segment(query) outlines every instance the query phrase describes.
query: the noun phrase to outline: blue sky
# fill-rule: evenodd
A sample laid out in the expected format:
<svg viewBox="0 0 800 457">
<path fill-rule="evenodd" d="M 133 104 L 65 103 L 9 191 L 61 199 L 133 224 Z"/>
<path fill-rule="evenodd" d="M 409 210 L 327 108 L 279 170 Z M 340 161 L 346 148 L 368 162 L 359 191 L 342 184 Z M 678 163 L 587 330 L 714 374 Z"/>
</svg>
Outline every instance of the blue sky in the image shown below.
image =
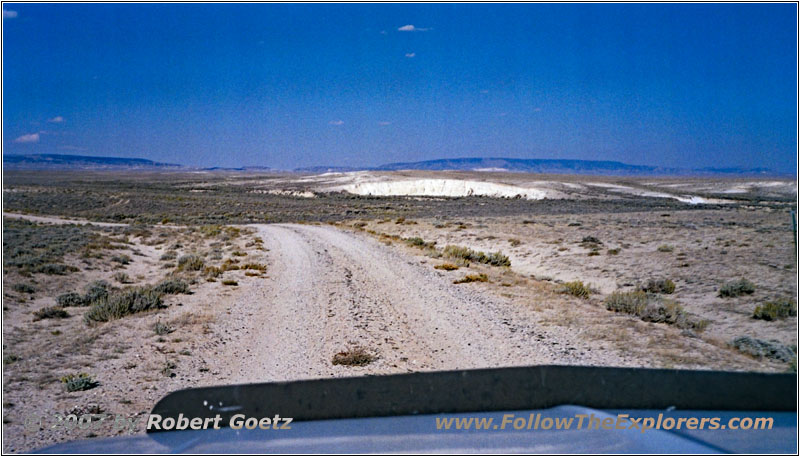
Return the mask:
<svg viewBox="0 0 800 457">
<path fill-rule="evenodd" d="M 724 166 L 764 167 L 794 173 L 797 147 L 796 5 L 792 4 L 637 4 L 520 4 L 498 5 L 391 4 L 367 5 L 305 4 L 181 4 L 12 4 L 3 5 L 3 153 L 55 153 L 146 158 L 195 166 L 261 165 L 285 169 L 313 165 L 376 165 L 389 162 L 459 157 L 573 158 L 685 167 Z"/>
</svg>

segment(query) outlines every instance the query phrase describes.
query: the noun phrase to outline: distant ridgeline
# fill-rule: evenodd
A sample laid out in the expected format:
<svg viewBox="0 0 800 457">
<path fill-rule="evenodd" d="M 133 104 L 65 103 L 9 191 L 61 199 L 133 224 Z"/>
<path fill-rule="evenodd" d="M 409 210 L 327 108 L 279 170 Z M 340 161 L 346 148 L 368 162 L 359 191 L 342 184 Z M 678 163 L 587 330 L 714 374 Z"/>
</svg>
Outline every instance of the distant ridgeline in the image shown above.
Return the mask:
<svg viewBox="0 0 800 457">
<path fill-rule="evenodd" d="M 420 170 L 437 171 L 453 170 L 460 171 L 501 171 L 526 173 L 631 176 L 779 176 L 780 174 L 765 168 L 672 168 L 629 164 L 613 161 L 541 159 L 491 158 L 455 158 L 403 163 L 393 163 L 372 167 L 315 166 L 294 169 L 295 172 L 311 173 L 366 171 Z M 198 169 L 174 164 L 155 162 L 147 159 L 51 154 L 35 154 L 31 155 L 3 155 L 3 170 L 194 170 Z M 199 169 L 209 171 L 248 171 L 259 172 L 276 170 L 267 167 L 250 166 L 237 168 L 215 167 Z"/>
<path fill-rule="evenodd" d="M 150 160 L 137 158 L 98 157 L 88 156 L 53 154 L 36 154 L 32 155 L 3 155 L 3 170 L 45 170 L 49 169 L 58 170 L 130 170 L 134 169 L 151 170 L 180 169 L 181 165 L 155 162 Z"/>
<path fill-rule="evenodd" d="M 315 173 L 366 170 L 380 171 L 417 170 L 442 171 L 446 170 L 467 171 L 500 171 L 551 174 L 564 174 L 632 176 L 704 176 L 714 175 L 747 176 L 777 175 L 767 168 L 705 168 L 695 169 L 632 165 L 614 161 L 542 159 L 491 158 L 454 158 L 402 163 L 392 163 L 369 168 L 333 167 L 320 166 L 299 168 L 294 171 Z"/>
</svg>

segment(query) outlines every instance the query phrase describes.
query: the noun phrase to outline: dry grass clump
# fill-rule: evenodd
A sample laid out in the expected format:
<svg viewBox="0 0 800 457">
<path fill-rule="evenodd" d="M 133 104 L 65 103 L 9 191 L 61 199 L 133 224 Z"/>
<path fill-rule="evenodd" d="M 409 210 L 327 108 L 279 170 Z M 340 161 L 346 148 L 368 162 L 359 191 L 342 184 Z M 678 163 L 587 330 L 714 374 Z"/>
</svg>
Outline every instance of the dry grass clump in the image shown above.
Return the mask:
<svg viewBox="0 0 800 457">
<path fill-rule="evenodd" d="M 674 251 L 674 247 L 670 245 L 665 245 L 667 244 L 663 245 L 662 245 L 657 248 L 658 252 L 672 252 Z"/>
<path fill-rule="evenodd" d="M 451 271 L 459 269 L 459 266 L 455 265 L 451 263 L 445 263 L 443 264 L 436 265 L 435 264 L 434 269 L 444 270 L 447 271 Z"/>
<path fill-rule="evenodd" d="M 571 282 L 564 283 L 560 291 L 562 293 L 574 296 L 580 298 L 584 299 L 588 299 L 591 295 L 591 291 L 589 287 L 585 285 L 582 281 L 573 281 Z"/>
<path fill-rule="evenodd" d="M 641 290 L 652 293 L 657 293 L 670 294 L 674 293 L 676 287 L 674 282 L 672 280 L 664 278 L 665 279 L 650 279 L 645 285 L 641 286 Z"/>
<path fill-rule="evenodd" d="M 788 298 L 779 298 L 779 299 L 757 306 L 754 311 L 753 318 L 757 319 L 761 319 L 769 321 L 780 319 L 792 316 L 797 316 L 797 307 L 795 302 Z"/>
<path fill-rule="evenodd" d="M 188 254 L 180 257 L 177 262 L 177 267 L 179 271 L 198 271 L 204 268 L 204 260 L 199 256 L 195 254 Z"/>
<path fill-rule="evenodd" d="M 678 328 L 702 331 L 709 325 L 709 321 L 693 319 L 683 308 L 680 304 L 672 300 L 664 299 L 656 295 L 647 293 L 641 290 L 627 292 L 617 291 L 612 293 L 605 299 L 604 304 L 608 310 L 634 315 L 646 322 L 659 323 L 664 323 L 677 326 Z"/>
<path fill-rule="evenodd" d="M 743 295 L 749 295 L 755 293 L 755 284 L 744 278 L 742 278 L 737 280 L 731 281 L 723 285 L 718 292 L 719 297 L 737 297 Z"/>
<path fill-rule="evenodd" d="M 376 360 L 376 356 L 366 349 L 360 346 L 350 346 L 345 350 L 338 353 L 333 356 L 332 361 L 332 365 L 357 366 L 365 366 Z"/>
<path fill-rule="evenodd" d="M 262 273 L 267 271 L 267 266 L 263 264 L 257 263 L 248 263 L 241 266 L 241 269 L 246 270 L 256 270 L 262 272 Z"/>
<path fill-rule="evenodd" d="M 458 284 L 476 282 L 487 282 L 489 277 L 485 274 L 481 273 L 482 274 L 470 274 L 465 276 L 464 278 L 453 281 L 453 284 Z"/>
<path fill-rule="evenodd" d="M 222 283 L 223 285 L 232 286 L 238 286 L 238 282 L 235 280 L 229 279 L 225 279 L 227 280 L 223 280 Z"/>
<path fill-rule="evenodd" d="M 450 258 L 487 264 L 495 266 L 505 266 L 507 267 L 511 265 L 509 258 L 499 251 L 486 255 L 484 252 L 476 251 L 466 247 L 454 245 L 447 245 L 442 252 L 443 255 Z"/>
<path fill-rule="evenodd" d="M 425 242 L 422 238 L 418 237 L 410 237 L 403 240 L 410 246 L 417 247 L 423 249 L 433 249 L 436 243 L 435 241 L 431 242 Z"/>
</svg>

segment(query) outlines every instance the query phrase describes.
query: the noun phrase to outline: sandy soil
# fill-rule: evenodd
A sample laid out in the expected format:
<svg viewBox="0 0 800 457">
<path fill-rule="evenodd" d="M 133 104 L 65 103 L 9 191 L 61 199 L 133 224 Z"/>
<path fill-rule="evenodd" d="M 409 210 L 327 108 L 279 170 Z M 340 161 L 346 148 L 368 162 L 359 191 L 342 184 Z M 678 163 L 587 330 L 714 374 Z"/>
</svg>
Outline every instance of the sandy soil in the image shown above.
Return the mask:
<svg viewBox="0 0 800 457">
<path fill-rule="evenodd" d="M 570 338 L 564 334 L 546 336 L 539 332 L 535 321 L 515 310 L 507 300 L 470 286 L 455 287 L 449 277 L 417 261 L 412 261 L 370 238 L 340 231 L 330 226 L 288 225 L 258 225 L 258 232 L 270 248 L 270 280 L 261 287 L 245 292 L 243 314 L 252 317 L 252 328 L 238 333 L 247 346 L 244 352 L 259 354 L 255 357 L 238 358 L 241 366 L 233 373 L 239 381 L 250 382 L 349 375 L 558 363 L 576 363 L 614 365 L 622 363 L 620 358 L 600 353 L 564 354 L 553 346 L 568 346 Z M 348 367 L 330 364 L 332 356 L 352 345 L 361 345 L 378 356 L 377 361 L 364 367 Z M 230 346 L 230 355 L 241 354 L 241 346 Z"/>
</svg>

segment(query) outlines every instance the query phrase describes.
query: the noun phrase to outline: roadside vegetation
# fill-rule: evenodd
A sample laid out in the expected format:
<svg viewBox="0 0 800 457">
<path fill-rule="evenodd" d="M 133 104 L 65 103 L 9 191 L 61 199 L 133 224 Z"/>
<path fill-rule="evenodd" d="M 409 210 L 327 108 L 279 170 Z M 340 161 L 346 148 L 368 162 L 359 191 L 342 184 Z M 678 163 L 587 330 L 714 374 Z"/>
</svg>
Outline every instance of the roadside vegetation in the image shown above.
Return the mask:
<svg viewBox="0 0 800 457">
<path fill-rule="evenodd" d="M 377 357 L 370 350 L 358 345 L 354 345 L 334 355 L 332 359 L 332 365 L 355 366 L 365 366 L 375 361 Z"/>
</svg>

